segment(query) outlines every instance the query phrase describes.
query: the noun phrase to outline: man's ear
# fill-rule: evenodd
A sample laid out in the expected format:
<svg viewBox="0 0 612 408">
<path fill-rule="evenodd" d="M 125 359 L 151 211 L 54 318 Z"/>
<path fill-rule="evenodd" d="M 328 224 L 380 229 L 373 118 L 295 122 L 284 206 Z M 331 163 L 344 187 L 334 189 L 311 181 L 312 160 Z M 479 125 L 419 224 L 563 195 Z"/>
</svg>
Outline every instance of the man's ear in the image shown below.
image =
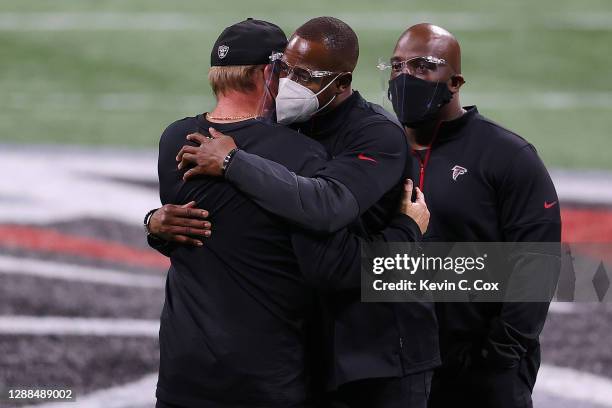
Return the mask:
<svg viewBox="0 0 612 408">
<path fill-rule="evenodd" d="M 465 84 L 465 80 L 463 76 L 460 74 L 456 74 L 458 75 L 453 75 L 449 80 L 449 87 L 450 91 L 454 93 L 458 92 L 461 87 Z"/>
<path fill-rule="evenodd" d="M 268 64 L 263 66 L 263 81 L 266 82 L 270 79 L 273 74 L 273 71 L 272 64 Z"/>
<path fill-rule="evenodd" d="M 336 79 L 336 87 L 339 92 L 337 93 L 342 93 L 351 88 L 352 78 L 352 73 L 347 73 L 342 75 Z"/>
</svg>

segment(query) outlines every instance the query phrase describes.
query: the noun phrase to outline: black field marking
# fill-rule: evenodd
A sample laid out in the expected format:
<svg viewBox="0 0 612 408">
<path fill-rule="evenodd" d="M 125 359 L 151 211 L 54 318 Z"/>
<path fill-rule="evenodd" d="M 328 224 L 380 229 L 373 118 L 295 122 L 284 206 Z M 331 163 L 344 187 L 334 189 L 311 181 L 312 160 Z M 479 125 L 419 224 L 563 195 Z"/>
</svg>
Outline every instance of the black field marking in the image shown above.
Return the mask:
<svg viewBox="0 0 612 408">
<path fill-rule="evenodd" d="M 28 276 L 0 275 L 0 314 L 5 315 L 47 316 L 119 318 L 150 319 L 159 319 L 164 300 L 164 291 L 162 286 L 158 289 L 136 288 L 97 284 L 86 282 L 73 282 Z"/>
</svg>

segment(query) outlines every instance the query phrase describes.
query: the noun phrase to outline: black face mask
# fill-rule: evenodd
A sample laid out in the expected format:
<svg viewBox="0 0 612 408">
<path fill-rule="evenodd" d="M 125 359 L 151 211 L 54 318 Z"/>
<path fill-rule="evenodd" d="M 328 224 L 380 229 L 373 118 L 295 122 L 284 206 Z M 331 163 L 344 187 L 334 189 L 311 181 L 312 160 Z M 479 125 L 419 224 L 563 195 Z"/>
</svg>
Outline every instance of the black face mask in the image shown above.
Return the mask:
<svg viewBox="0 0 612 408">
<path fill-rule="evenodd" d="M 389 81 L 389 87 L 388 94 L 399 121 L 404 125 L 411 128 L 419 127 L 422 124 L 436 119 L 442 107 L 450 102 L 453 96 L 445 82 L 434 82 L 423 80 L 408 74 L 401 74 Z"/>
</svg>

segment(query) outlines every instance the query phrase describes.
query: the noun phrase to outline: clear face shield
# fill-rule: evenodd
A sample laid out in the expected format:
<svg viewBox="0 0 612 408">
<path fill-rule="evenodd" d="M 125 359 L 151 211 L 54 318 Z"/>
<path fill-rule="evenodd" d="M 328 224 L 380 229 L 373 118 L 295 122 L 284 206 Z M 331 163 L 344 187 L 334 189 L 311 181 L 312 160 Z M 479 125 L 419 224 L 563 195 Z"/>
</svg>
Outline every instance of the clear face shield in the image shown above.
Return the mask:
<svg viewBox="0 0 612 408">
<path fill-rule="evenodd" d="M 280 72 L 280 62 L 283 56 L 283 52 L 274 52 L 269 56 L 270 63 L 265 69 L 266 76 L 265 77 L 264 89 L 257 111 L 257 119 L 266 123 L 276 123 L 276 107 L 275 102 L 278 92 Z"/>
<path fill-rule="evenodd" d="M 452 94 L 449 89 L 447 83 L 449 71 L 447 62 L 443 59 L 432 56 L 419 56 L 404 60 L 394 57 L 388 62 L 380 59 L 377 67 L 381 73 L 381 84 L 384 88 L 383 106 L 395 113 L 402 124 L 409 127 L 415 127 L 421 124 L 435 119 L 441 108 L 452 99 Z"/>
</svg>

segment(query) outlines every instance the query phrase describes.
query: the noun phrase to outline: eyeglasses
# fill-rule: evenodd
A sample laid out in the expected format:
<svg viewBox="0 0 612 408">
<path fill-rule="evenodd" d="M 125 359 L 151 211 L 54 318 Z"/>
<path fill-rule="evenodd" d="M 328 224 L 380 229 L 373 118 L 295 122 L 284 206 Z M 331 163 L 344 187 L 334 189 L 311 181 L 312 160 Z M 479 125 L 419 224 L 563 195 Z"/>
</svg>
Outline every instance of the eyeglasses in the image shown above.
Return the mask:
<svg viewBox="0 0 612 408">
<path fill-rule="evenodd" d="M 420 56 L 412 58 L 403 61 L 391 60 L 389 64 L 382 61 L 379 61 L 377 68 L 382 71 L 389 69 L 391 69 L 393 73 L 398 73 L 406 71 L 411 75 L 428 75 L 436 72 L 440 66 L 444 66 L 447 65 L 446 60 L 431 56 Z"/>
<path fill-rule="evenodd" d="M 279 68 L 280 74 L 302 84 L 309 84 L 322 78 L 330 76 L 337 74 L 337 73 L 332 71 L 316 70 L 311 70 L 305 67 L 293 66 L 289 64 L 285 61 L 280 58 L 277 62 Z"/>
</svg>

